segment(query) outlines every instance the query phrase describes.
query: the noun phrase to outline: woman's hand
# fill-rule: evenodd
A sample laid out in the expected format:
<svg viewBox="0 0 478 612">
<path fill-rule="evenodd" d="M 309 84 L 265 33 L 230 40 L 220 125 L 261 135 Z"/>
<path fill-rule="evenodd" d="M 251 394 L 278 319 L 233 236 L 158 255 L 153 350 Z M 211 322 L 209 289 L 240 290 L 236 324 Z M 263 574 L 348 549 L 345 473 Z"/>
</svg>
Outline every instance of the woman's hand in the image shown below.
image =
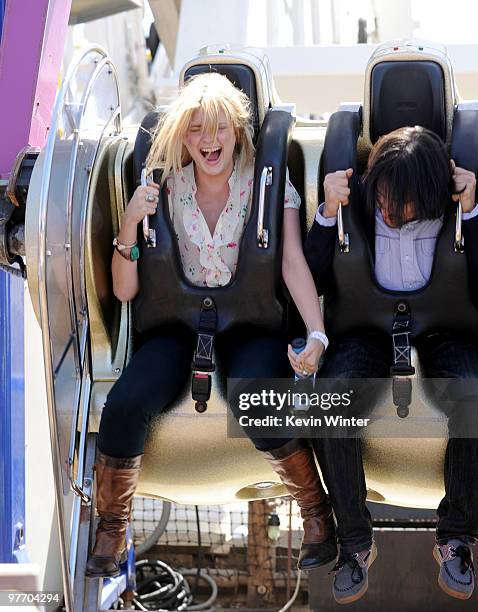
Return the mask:
<svg viewBox="0 0 478 612">
<path fill-rule="evenodd" d="M 151 215 L 155 214 L 159 198 L 159 191 L 160 187 L 156 183 L 152 182 L 146 186 L 138 186 L 126 208 L 123 220 L 136 225 L 142 221 L 146 215 Z"/>
<path fill-rule="evenodd" d="M 452 169 L 455 191 L 459 193 L 452 194 L 452 199 L 456 202 L 460 201 L 461 203 L 463 212 L 469 212 L 474 208 L 476 201 L 476 197 L 475 193 L 476 189 L 476 175 L 471 171 L 466 170 L 455 165 L 454 160 L 450 160 L 451 169 Z"/>
<path fill-rule="evenodd" d="M 324 182 L 325 204 L 323 214 L 326 217 L 336 217 L 340 202 L 346 206 L 349 202 L 350 189 L 349 186 L 349 180 L 353 173 L 353 168 L 348 168 L 347 170 L 330 173 L 325 176 Z"/>
<path fill-rule="evenodd" d="M 288 356 L 291 366 L 297 374 L 303 376 L 317 372 L 319 361 L 324 351 L 324 346 L 322 342 L 315 338 L 309 338 L 305 348 L 301 353 L 297 354 L 293 351 L 291 345 L 288 345 Z"/>
</svg>

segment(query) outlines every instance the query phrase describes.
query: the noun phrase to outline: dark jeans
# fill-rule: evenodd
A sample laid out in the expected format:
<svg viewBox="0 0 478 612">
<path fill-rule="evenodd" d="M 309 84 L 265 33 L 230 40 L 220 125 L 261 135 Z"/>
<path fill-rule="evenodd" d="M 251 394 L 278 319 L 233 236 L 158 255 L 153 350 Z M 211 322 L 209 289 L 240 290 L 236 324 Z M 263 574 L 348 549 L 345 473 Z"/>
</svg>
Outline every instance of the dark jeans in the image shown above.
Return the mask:
<svg viewBox="0 0 478 612">
<path fill-rule="evenodd" d="M 372 539 L 372 522 L 366 503 L 366 487 L 361 454 L 361 442 L 359 438 L 316 438 L 313 443 L 337 520 L 337 536 L 343 552 L 352 554 L 370 546 Z M 437 541 L 442 542 L 454 536 L 478 537 L 478 438 L 451 438 L 447 445 L 444 468 L 445 494 L 438 508 Z M 388 377 L 391 357 L 391 346 L 389 337 L 374 334 L 367 334 L 345 339 L 330 345 L 319 375 L 323 378 L 376 378 Z M 432 334 L 416 343 L 426 378 L 478 379 L 478 344 L 446 334 Z M 476 416 L 478 405 L 475 398 L 474 402 L 466 401 L 467 408 L 471 408 Z M 460 410 L 460 399 L 467 399 L 463 395 L 457 398 L 456 410 Z M 450 433 L 454 426 L 449 422 Z M 465 394 L 467 386 L 461 385 Z"/>
<path fill-rule="evenodd" d="M 109 393 L 102 413 L 99 431 L 98 446 L 101 452 L 113 457 L 132 457 L 143 453 L 146 437 L 151 419 L 165 412 L 188 383 L 195 344 L 195 334 L 186 329 L 178 327 L 160 332 L 141 346 Z M 216 336 L 216 351 L 227 378 L 274 378 L 289 377 L 293 374 L 287 357 L 287 344 L 285 340 L 261 330 L 249 328 L 239 328 L 228 333 Z M 279 447 L 288 442 L 290 438 L 276 438 L 272 439 L 250 438 L 257 450 L 269 450 Z"/>
</svg>

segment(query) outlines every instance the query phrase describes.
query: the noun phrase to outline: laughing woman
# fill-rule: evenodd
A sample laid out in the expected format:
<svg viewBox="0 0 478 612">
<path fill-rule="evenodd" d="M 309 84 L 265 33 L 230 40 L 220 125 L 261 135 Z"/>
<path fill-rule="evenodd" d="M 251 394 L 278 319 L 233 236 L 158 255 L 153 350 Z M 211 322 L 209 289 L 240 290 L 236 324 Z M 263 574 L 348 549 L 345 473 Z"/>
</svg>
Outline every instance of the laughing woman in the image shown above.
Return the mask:
<svg viewBox="0 0 478 612">
<path fill-rule="evenodd" d="M 254 167 L 250 104 L 248 98 L 223 76 L 212 73 L 192 78 L 163 117 L 155 133 L 146 164 L 147 168 L 160 168 L 169 194 L 170 214 L 176 235 L 184 273 L 191 284 L 208 287 L 225 286 L 234 278 L 241 239 L 250 212 Z M 97 506 L 100 517 L 95 546 L 87 567 L 89 576 L 110 576 L 118 573 L 120 560 L 125 548 L 125 531 L 138 478 L 149 421 L 171 404 L 186 384 L 193 352 L 195 335 L 183 328 L 161 329 L 138 350 L 108 396 L 101 419 L 96 466 L 98 491 Z M 228 378 L 277 378 L 290 376 L 290 364 L 296 370 L 314 372 L 327 343 L 316 290 L 302 251 L 299 221 L 300 198 L 288 179 L 285 190 L 283 234 L 283 278 L 308 330 L 307 345 L 299 360 L 281 336 L 245 328 L 227 333 L 227 351 L 220 351 L 222 340 L 218 335 L 217 348 Z M 334 560 L 336 553 L 334 523 L 311 449 L 299 439 L 255 439 L 251 441 L 270 463 L 300 507 L 304 525 L 304 539 L 299 561 L 300 568 L 309 569 Z M 137 261 L 131 261 L 130 250 L 136 241 L 138 224 L 147 216 L 156 213 L 160 186 L 155 183 L 137 188 L 125 211 L 112 262 L 113 287 L 116 297 L 123 302 L 132 300 L 140 290 Z"/>
</svg>

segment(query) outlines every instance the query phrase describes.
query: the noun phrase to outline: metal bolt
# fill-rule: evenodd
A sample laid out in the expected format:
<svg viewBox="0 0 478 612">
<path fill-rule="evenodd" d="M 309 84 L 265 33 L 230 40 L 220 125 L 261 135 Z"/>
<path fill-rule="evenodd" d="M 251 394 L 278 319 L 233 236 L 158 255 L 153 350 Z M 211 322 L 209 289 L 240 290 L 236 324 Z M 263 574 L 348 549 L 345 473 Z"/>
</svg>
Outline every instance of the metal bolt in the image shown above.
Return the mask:
<svg viewBox="0 0 478 612">
<path fill-rule="evenodd" d="M 120 368 L 115 368 L 114 371 L 117 375 L 118 374 L 121 372 Z"/>
<path fill-rule="evenodd" d="M 24 529 L 22 523 L 17 523 L 15 526 L 15 545 L 18 546 L 21 544 L 24 538 Z"/>
<path fill-rule="evenodd" d="M 259 585 L 257 588 L 257 593 L 260 595 L 264 595 L 267 593 L 267 589 L 265 585 Z"/>
<path fill-rule="evenodd" d="M 83 486 L 86 487 L 90 487 L 92 483 L 92 479 L 88 478 L 84 478 L 83 482 Z"/>
</svg>

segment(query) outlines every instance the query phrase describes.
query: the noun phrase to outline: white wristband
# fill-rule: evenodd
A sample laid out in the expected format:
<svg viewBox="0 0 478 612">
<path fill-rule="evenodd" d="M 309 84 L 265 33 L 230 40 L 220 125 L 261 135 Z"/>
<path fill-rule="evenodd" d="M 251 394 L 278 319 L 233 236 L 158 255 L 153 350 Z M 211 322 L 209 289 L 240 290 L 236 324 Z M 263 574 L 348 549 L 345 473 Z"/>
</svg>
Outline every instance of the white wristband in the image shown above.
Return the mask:
<svg viewBox="0 0 478 612">
<path fill-rule="evenodd" d="M 329 344 L 329 341 L 325 333 L 321 331 L 313 331 L 309 333 L 308 338 L 319 339 L 317 340 L 321 341 L 324 346 L 324 350 L 326 350 Z"/>
</svg>

